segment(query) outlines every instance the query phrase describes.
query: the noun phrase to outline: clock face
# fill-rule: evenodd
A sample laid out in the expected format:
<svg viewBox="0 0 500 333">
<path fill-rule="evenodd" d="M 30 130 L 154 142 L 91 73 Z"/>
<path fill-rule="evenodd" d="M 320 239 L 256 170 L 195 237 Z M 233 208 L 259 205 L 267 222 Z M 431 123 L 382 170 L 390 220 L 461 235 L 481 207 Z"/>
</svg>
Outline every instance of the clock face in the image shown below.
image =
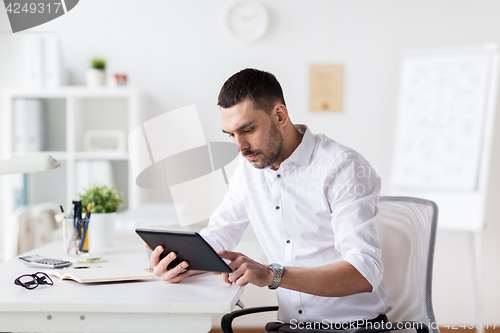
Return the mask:
<svg viewBox="0 0 500 333">
<path fill-rule="evenodd" d="M 252 42 L 257 40 L 263 36 L 267 30 L 269 20 L 267 11 L 263 4 L 255 0 L 238 0 L 230 3 L 227 8 L 224 17 L 226 29 L 235 37 L 240 40 L 247 42 Z"/>
</svg>

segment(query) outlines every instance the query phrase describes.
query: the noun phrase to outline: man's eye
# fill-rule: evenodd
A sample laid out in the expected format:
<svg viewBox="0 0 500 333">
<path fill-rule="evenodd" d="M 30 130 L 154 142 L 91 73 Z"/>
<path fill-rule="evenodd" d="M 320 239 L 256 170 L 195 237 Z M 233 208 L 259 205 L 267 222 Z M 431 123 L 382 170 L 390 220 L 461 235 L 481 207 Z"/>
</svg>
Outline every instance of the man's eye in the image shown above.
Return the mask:
<svg viewBox="0 0 500 333">
<path fill-rule="evenodd" d="M 244 133 L 248 133 L 246 134 L 253 132 L 254 128 L 250 128 L 250 129 L 244 131 Z"/>
<path fill-rule="evenodd" d="M 229 134 L 227 135 L 231 138 L 234 137 L 234 134 Z"/>
</svg>

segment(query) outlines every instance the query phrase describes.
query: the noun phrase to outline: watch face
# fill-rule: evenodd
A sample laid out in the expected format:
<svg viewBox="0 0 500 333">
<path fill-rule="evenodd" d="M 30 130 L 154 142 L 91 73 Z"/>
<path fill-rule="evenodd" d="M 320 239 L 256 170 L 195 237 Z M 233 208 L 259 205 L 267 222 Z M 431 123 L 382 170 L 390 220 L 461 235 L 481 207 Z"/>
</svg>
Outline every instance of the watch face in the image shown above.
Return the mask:
<svg viewBox="0 0 500 333">
<path fill-rule="evenodd" d="M 247 42 L 256 41 L 264 35 L 268 26 L 268 14 L 263 4 L 255 0 L 241 0 L 230 3 L 226 10 L 225 17 L 225 24 L 228 31 L 235 37 L 240 40 Z"/>
<path fill-rule="evenodd" d="M 278 269 L 282 268 L 282 266 L 278 264 L 274 263 L 270 264 L 270 268 L 271 267 L 274 269 Z"/>
</svg>

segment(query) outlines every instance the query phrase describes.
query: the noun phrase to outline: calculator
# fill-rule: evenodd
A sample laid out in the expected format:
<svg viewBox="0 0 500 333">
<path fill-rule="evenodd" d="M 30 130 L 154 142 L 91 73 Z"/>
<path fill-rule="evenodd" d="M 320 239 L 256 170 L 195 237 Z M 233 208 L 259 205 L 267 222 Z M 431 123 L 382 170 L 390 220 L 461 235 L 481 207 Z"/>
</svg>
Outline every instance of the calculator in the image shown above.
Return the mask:
<svg viewBox="0 0 500 333">
<path fill-rule="evenodd" d="M 29 256 L 18 257 L 18 260 L 25 264 L 29 267 L 38 268 L 61 268 L 66 267 L 72 265 L 70 261 L 55 259 L 46 258 L 38 255 L 31 255 Z"/>
</svg>

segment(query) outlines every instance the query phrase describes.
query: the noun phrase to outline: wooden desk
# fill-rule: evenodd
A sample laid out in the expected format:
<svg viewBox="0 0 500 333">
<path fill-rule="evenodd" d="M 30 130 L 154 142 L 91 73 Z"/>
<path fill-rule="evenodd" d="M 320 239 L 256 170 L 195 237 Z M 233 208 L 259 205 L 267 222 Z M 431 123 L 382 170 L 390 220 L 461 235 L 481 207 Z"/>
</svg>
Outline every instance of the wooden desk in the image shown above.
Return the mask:
<svg viewBox="0 0 500 333">
<path fill-rule="evenodd" d="M 31 274 L 44 269 L 29 268 L 16 259 L 0 263 L 0 332 L 14 331 L 19 332 L 208 332 L 211 328 L 211 314 L 216 313 L 226 313 L 232 310 L 244 289 L 223 282 L 220 276 L 209 273 L 191 277 L 177 284 L 171 284 L 157 279 L 137 282 L 84 284 L 52 277 L 54 286 L 40 286 L 33 290 L 27 290 L 14 284 L 14 279 L 23 274 Z M 101 252 L 104 261 L 96 265 L 103 267 L 122 267 L 145 268 L 149 267 L 145 248 L 139 241 L 132 244 L 120 244 Z M 61 242 L 54 242 L 29 252 L 51 258 L 64 259 Z"/>
</svg>

